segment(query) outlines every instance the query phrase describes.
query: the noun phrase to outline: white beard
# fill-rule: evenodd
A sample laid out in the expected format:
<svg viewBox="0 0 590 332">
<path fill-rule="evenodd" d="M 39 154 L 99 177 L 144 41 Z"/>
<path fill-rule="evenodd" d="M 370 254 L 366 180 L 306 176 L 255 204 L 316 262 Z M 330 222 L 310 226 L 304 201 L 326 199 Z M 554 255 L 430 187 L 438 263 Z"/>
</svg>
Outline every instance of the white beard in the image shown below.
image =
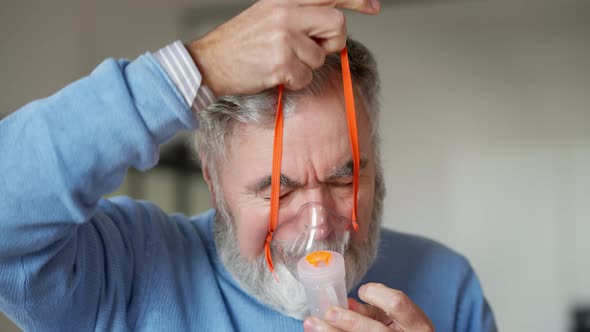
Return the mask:
<svg viewBox="0 0 590 332">
<path fill-rule="evenodd" d="M 279 282 L 273 281 L 272 283 L 273 287 L 268 292 L 267 298 L 268 296 L 267 304 L 270 305 L 278 303 L 282 304 L 282 312 L 287 315 L 299 319 L 303 319 L 309 315 L 309 311 L 305 291 L 303 287 L 284 265 L 278 264 L 275 270 Z M 266 274 L 269 274 L 268 269 Z"/>
<path fill-rule="evenodd" d="M 309 310 L 305 290 L 284 264 L 273 253 L 273 262 L 275 262 L 275 272 L 278 279 L 278 283 L 267 268 L 265 256 L 261 255 L 252 261 L 246 259 L 241 256 L 237 247 L 237 234 L 230 215 L 225 209 L 218 209 L 214 227 L 214 236 L 219 257 L 223 264 L 242 288 L 261 302 L 271 308 L 293 318 L 301 320 L 309 316 Z M 356 244 L 352 241 L 344 253 L 346 272 L 346 280 L 347 292 L 357 285 L 375 260 L 380 232 L 380 211 L 374 211 L 373 215 L 377 213 L 378 218 L 373 218 L 369 227 L 369 240 L 362 244 Z"/>
</svg>

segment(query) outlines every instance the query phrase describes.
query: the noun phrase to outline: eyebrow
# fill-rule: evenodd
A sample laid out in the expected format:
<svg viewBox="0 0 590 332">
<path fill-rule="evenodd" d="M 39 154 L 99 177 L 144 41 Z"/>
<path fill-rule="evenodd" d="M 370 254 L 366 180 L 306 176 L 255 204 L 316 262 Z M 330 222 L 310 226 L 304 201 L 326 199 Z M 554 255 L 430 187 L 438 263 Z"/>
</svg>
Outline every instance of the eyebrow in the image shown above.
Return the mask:
<svg viewBox="0 0 590 332">
<path fill-rule="evenodd" d="M 330 182 L 335 180 L 339 178 L 349 177 L 353 176 L 353 162 L 354 161 L 350 160 L 345 163 L 339 167 L 335 168 L 328 176 L 324 182 Z M 267 189 L 271 186 L 271 175 L 262 178 L 247 187 L 250 192 L 258 193 Z M 280 174 L 280 184 L 282 188 L 286 188 L 290 189 L 297 188 L 302 186 L 302 184 L 290 178 L 283 174 Z M 360 168 L 361 170 L 365 169 L 368 163 L 367 158 L 361 158 L 360 163 Z"/>
<path fill-rule="evenodd" d="M 349 160 L 344 164 L 342 166 L 338 167 L 331 172 L 326 179 L 325 182 L 330 182 L 336 180 L 334 179 L 349 177 L 353 176 L 353 171 L 354 167 L 353 160 Z M 360 163 L 360 170 L 365 169 L 368 163 L 368 158 L 361 158 Z"/>
<path fill-rule="evenodd" d="M 271 176 L 266 176 L 259 180 L 248 186 L 248 189 L 252 192 L 258 193 L 267 189 L 271 186 Z M 291 179 L 283 174 L 280 174 L 280 183 L 281 187 L 292 188 L 296 188 L 302 185 L 298 182 Z"/>
</svg>

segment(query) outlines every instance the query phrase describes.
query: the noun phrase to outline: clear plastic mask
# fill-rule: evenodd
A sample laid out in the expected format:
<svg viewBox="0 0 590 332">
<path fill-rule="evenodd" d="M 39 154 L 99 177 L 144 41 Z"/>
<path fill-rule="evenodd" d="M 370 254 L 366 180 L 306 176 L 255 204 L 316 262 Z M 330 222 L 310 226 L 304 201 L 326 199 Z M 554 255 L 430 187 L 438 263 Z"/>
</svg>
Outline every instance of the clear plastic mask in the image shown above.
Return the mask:
<svg viewBox="0 0 590 332">
<path fill-rule="evenodd" d="M 310 202 L 301 206 L 297 214 L 292 218 L 287 221 L 281 222 L 274 233 L 273 239 L 271 245 L 273 256 L 286 266 L 293 276 L 299 280 L 297 272 L 297 264 L 301 259 L 314 252 L 326 250 L 336 252 L 344 256 L 350 241 L 351 230 L 353 232 L 353 224 L 351 220 L 338 215 L 318 202 Z"/>
</svg>

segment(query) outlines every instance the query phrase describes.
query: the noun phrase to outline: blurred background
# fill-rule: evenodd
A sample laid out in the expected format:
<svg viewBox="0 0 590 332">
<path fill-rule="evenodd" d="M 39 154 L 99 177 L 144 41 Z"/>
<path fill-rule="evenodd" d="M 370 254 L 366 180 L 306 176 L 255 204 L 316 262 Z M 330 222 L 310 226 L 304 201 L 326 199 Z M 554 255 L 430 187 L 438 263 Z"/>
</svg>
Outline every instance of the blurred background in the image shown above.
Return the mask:
<svg viewBox="0 0 590 332">
<path fill-rule="evenodd" d="M 486 295 L 493 308 L 501 331 L 590 331 L 590 133 L 590 1 L 558 0 L 405 0 L 383 0 L 383 13 L 373 18 L 348 14 L 348 33 L 366 44 L 378 58 L 383 87 L 382 114 L 383 158 L 388 191 L 384 222 L 387 227 L 431 237 L 444 243 L 468 257 L 478 273 Z M 66 84 L 85 75 L 107 57 L 132 58 L 180 39 L 188 42 L 245 8 L 252 1 L 234 0 L 104 0 L 100 1 L 80 0 L 29 1 L 3 0 L 0 5 L 0 119 L 31 100 L 52 94 Z M 154 201 L 167 211 L 191 214 L 209 209 L 210 203 L 206 186 L 186 144 L 180 137 L 162 149 L 160 166 L 145 173 L 130 171 L 123 186 L 116 193 Z M 0 331 L 19 331 L 7 318 L 0 316 Z"/>
</svg>

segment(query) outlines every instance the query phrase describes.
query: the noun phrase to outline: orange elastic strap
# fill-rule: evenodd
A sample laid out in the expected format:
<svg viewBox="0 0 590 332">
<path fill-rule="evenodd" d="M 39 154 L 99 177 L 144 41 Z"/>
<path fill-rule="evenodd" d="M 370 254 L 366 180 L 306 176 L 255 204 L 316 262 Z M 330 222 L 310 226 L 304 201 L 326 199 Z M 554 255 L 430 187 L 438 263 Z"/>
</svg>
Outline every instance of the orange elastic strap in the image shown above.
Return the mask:
<svg viewBox="0 0 590 332">
<path fill-rule="evenodd" d="M 267 264 L 277 283 L 278 279 L 275 273 L 272 258 L 270 245 L 278 222 L 279 203 L 280 193 L 280 181 L 281 167 L 283 142 L 283 116 L 282 105 L 283 85 L 278 86 L 278 96 L 273 148 L 273 161 L 271 179 L 270 219 L 268 232 L 265 243 L 265 253 Z"/>
<path fill-rule="evenodd" d="M 272 259 L 270 246 L 278 221 L 280 185 L 280 179 L 283 143 L 283 120 L 282 103 L 283 85 L 278 86 L 278 101 L 275 124 L 273 155 L 273 162 L 271 180 L 271 204 L 269 228 L 265 243 L 265 257 L 270 271 L 271 271 L 278 283 L 278 279 L 275 273 Z M 358 229 L 357 214 L 358 186 L 360 171 L 360 155 L 358 141 L 358 137 L 353 89 L 347 50 L 345 47 L 341 52 L 342 73 L 346 112 L 349 132 L 349 136 L 353 158 L 353 202 L 352 217 L 353 227 L 355 231 Z"/>
<path fill-rule="evenodd" d="M 358 229 L 357 214 L 358 191 L 360 172 L 360 153 L 359 148 L 355 106 L 352 81 L 348 56 L 347 48 L 344 48 L 341 52 L 341 57 L 342 71 L 344 94 L 348 125 L 350 142 L 351 146 L 353 161 L 353 200 L 352 217 L 353 227 L 355 231 Z"/>
</svg>

